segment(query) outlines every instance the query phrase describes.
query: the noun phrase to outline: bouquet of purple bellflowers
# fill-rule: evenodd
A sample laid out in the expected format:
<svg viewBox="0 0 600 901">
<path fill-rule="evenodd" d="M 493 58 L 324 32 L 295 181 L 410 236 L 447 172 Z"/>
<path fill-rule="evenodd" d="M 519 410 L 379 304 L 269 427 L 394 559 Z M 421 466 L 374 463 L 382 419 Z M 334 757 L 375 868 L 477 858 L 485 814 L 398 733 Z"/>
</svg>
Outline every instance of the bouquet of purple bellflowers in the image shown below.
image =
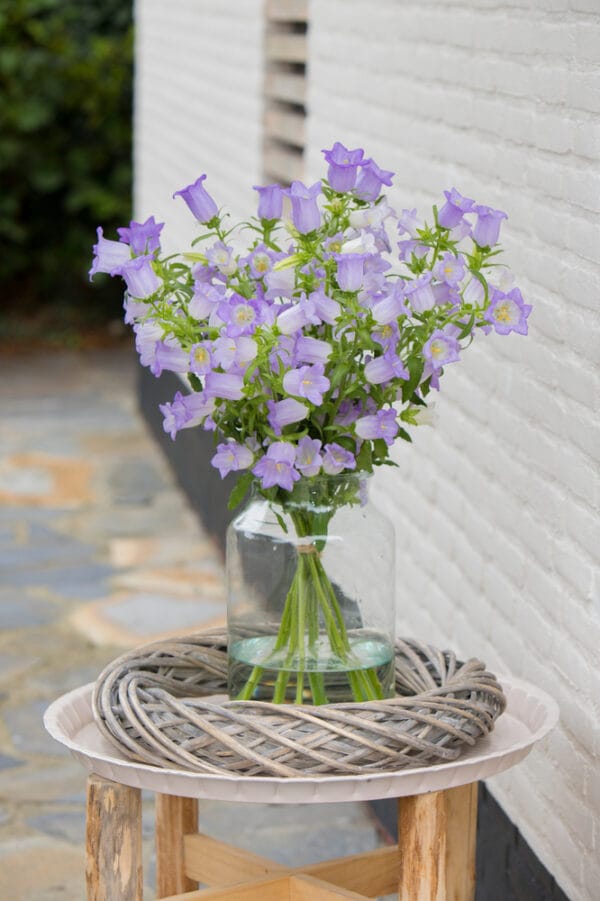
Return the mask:
<svg viewBox="0 0 600 901">
<path fill-rule="evenodd" d="M 441 377 L 479 334 L 526 334 L 529 310 L 507 267 L 497 264 L 499 231 L 506 213 L 478 203 L 452 188 L 427 220 L 420 219 L 415 208 L 393 212 L 381 190 L 392 183 L 393 173 L 380 168 L 362 149 L 348 150 L 338 142 L 324 152 L 328 178 L 308 186 L 296 180 L 287 189 L 276 184 L 258 188 L 258 216 L 232 227 L 204 186 L 206 175 L 178 192 L 202 228 L 187 254 L 161 257 L 160 225 L 153 218 L 118 229 L 119 241 L 107 240 L 99 227 L 91 275 L 101 271 L 125 279 L 125 321 L 133 326 L 141 362 L 158 377 L 164 369 L 183 374 L 192 390 L 161 406 L 165 430 L 174 438 L 179 430 L 196 426 L 215 433 L 216 450 L 211 463 L 221 474 L 240 473 L 229 502 L 233 508 L 241 501 L 252 482 L 274 509 L 287 511 L 298 538 L 327 535 L 327 521 L 313 522 L 309 508 L 295 502 L 307 490 L 329 492 L 320 510 L 360 502 L 358 473 L 369 473 L 382 464 L 394 465 L 389 453 L 396 440 L 410 441 L 410 428 L 427 422 L 429 392 L 439 389 Z M 315 539 L 315 554 L 299 553 L 296 574 L 290 586 L 275 646 L 291 660 L 304 657 L 319 631 L 325 630 L 331 651 L 351 668 L 352 649 Z M 354 674 L 350 687 L 355 700 L 370 700 L 382 696 L 374 671 Z M 257 667 L 238 696 L 250 699 L 262 672 Z M 310 683 L 315 704 L 327 701 L 317 673 Z M 274 702 L 286 699 L 286 674 L 275 687 Z M 239 251 L 240 232 L 248 238 L 243 251 Z M 345 473 L 348 480 L 322 478 Z"/>
</svg>

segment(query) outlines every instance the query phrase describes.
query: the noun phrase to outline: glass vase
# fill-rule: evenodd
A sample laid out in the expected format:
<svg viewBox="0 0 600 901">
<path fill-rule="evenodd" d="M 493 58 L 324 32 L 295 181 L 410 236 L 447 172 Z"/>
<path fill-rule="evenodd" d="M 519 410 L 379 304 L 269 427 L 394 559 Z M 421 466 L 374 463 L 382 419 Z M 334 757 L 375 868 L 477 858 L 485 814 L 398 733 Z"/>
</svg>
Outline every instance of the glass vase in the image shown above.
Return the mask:
<svg viewBox="0 0 600 901">
<path fill-rule="evenodd" d="M 392 523 L 369 502 L 366 475 L 346 474 L 299 479 L 291 492 L 273 488 L 264 493 L 256 482 L 246 506 L 229 527 L 227 537 L 229 696 L 236 699 L 309 704 L 376 700 L 394 695 L 394 535 Z"/>
</svg>

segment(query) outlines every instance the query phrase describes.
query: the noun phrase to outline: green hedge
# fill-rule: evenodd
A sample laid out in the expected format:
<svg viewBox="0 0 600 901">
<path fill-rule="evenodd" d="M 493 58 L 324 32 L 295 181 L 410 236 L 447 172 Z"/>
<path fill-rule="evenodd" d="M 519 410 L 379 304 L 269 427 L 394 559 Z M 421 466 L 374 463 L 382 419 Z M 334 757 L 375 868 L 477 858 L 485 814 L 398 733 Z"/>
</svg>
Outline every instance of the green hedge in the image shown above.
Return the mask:
<svg viewBox="0 0 600 901">
<path fill-rule="evenodd" d="M 112 228 L 129 221 L 131 204 L 132 36 L 132 0 L 0 0 L 0 271 L 4 300 L 23 307 L 49 303 L 91 303 L 116 312 L 118 301 L 114 283 L 90 291 L 86 281 L 97 224 L 105 224 L 107 237 Z"/>
</svg>

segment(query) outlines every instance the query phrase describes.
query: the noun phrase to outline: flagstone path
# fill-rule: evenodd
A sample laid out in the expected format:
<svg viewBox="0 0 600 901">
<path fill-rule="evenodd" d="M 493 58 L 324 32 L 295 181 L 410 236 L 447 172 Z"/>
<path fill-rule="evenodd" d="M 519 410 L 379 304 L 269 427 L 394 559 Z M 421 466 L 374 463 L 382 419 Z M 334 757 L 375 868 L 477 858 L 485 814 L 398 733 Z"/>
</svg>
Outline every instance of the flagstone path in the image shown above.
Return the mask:
<svg viewBox="0 0 600 901">
<path fill-rule="evenodd" d="M 83 353 L 67 352 L 4 359 L 0 364 L 0 898 L 15 901 L 83 901 L 85 772 L 43 729 L 41 719 L 45 706 L 58 695 L 95 679 L 100 670 L 124 649 L 155 639 L 224 622 L 223 568 L 220 553 L 192 513 L 136 409 L 136 360 L 129 349 L 115 349 Z M 310 861 L 376 847 L 379 841 L 369 810 L 362 804 L 325 805 L 315 808 L 201 803 L 202 829 L 285 863 Z M 150 794 L 144 801 L 144 851 L 148 886 L 144 898 L 152 898 L 153 867 L 152 858 L 153 800 Z"/>
</svg>

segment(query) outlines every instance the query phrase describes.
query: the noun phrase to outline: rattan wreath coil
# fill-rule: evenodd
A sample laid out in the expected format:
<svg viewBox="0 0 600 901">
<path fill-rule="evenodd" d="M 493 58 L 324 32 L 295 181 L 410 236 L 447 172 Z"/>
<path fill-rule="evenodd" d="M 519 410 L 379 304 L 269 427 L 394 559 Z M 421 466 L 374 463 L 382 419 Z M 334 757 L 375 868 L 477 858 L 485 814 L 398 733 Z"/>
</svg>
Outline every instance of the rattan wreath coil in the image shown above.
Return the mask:
<svg viewBox="0 0 600 901">
<path fill-rule="evenodd" d="M 101 732 L 129 758 L 160 767 L 173 767 L 207 773 L 243 776 L 313 777 L 390 771 L 456 759 L 462 751 L 490 732 L 506 704 L 500 684 L 478 659 L 459 662 L 453 652 L 439 650 L 415 640 L 397 640 L 395 667 L 397 697 L 390 700 L 317 706 L 279 705 L 258 701 L 233 701 L 212 697 L 227 690 L 227 638 L 222 631 L 213 631 L 145 646 L 118 658 L 102 672 L 93 692 L 93 713 Z"/>
</svg>

